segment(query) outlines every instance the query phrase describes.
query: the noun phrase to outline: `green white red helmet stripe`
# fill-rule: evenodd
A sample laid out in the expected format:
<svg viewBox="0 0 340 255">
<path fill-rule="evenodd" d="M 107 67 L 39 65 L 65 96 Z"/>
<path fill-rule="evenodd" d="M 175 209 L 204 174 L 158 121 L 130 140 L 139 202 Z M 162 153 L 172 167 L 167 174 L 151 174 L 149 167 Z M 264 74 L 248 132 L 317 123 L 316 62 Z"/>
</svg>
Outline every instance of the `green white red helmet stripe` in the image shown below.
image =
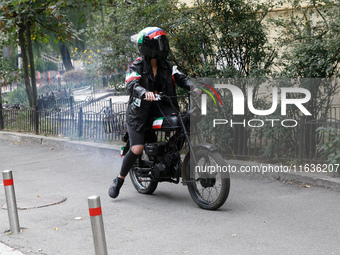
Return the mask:
<svg viewBox="0 0 340 255">
<path fill-rule="evenodd" d="M 156 31 L 150 34 L 149 37 L 151 39 L 152 39 L 158 36 L 162 35 L 166 35 L 166 33 L 162 30 L 158 30 L 160 31 Z"/>
<path fill-rule="evenodd" d="M 157 27 L 148 27 L 139 32 L 138 43 L 142 43 L 143 42 L 143 38 L 146 34 L 147 37 L 148 35 L 150 39 L 152 39 L 162 35 L 166 35 L 166 33 L 161 29 Z"/>
</svg>

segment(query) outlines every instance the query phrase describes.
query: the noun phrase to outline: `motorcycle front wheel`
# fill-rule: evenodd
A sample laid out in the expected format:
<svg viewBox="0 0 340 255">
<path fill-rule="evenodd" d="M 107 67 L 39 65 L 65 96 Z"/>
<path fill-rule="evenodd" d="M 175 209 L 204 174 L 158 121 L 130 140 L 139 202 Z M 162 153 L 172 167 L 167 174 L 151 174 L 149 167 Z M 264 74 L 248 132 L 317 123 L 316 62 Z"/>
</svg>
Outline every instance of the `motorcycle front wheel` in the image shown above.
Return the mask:
<svg viewBox="0 0 340 255">
<path fill-rule="evenodd" d="M 197 164 L 189 163 L 187 169 L 187 173 L 188 181 L 187 185 L 190 194 L 195 203 L 200 207 L 204 209 L 211 210 L 215 210 L 221 207 L 225 202 L 228 197 L 230 188 L 230 177 L 228 172 L 225 167 L 223 168 L 226 164 L 224 160 L 220 154 L 216 151 L 212 152 L 202 149 L 195 151 L 195 154 Z"/>
<path fill-rule="evenodd" d="M 140 174 L 132 167 L 130 171 L 129 172 L 130 177 L 133 184 L 133 185 L 138 192 L 142 194 L 152 194 L 156 189 L 158 185 L 158 182 L 149 177 L 145 177 Z M 143 159 L 148 156 L 144 153 L 143 152 L 143 156 L 137 160 L 137 165 L 140 165 L 140 160 L 144 160 Z"/>
</svg>

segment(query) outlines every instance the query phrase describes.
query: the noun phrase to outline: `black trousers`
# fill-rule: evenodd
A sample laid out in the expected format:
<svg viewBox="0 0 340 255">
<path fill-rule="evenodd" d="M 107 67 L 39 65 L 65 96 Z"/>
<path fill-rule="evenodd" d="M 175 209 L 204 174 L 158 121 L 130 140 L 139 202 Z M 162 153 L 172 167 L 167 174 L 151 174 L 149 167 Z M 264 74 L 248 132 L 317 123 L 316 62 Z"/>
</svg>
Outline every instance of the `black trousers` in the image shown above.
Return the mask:
<svg viewBox="0 0 340 255">
<path fill-rule="evenodd" d="M 152 126 L 153 120 L 159 117 L 168 116 L 169 116 L 176 111 L 171 107 L 172 106 L 168 103 L 163 101 L 156 101 L 158 102 L 153 102 L 146 123 L 143 128 L 139 131 L 134 130 L 134 129 L 129 126 L 127 126 L 130 142 L 130 148 L 134 145 L 144 145 L 145 143 L 145 136 L 146 130 Z"/>
<path fill-rule="evenodd" d="M 129 136 L 130 148 L 126 154 L 123 161 L 120 172 L 121 176 L 125 177 L 140 155 L 135 154 L 131 151 L 131 147 L 135 145 L 145 145 L 145 139 L 148 128 L 151 128 L 154 119 L 160 117 L 166 116 L 170 116 L 175 110 L 168 104 L 164 102 L 160 101 L 158 102 L 154 102 L 149 113 L 148 118 L 145 126 L 141 130 L 137 131 L 132 128 L 128 125 L 127 127 Z"/>
</svg>

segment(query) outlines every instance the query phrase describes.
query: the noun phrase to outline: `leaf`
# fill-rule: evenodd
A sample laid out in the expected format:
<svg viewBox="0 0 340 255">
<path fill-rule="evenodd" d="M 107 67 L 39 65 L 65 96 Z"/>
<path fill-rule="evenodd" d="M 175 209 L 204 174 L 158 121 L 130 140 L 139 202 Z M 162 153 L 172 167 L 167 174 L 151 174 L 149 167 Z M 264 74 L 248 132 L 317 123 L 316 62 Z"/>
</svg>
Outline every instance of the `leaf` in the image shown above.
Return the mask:
<svg viewBox="0 0 340 255">
<path fill-rule="evenodd" d="M 322 126 L 320 127 L 319 127 L 315 130 L 318 131 L 324 131 L 325 129 L 326 128 Z"/>
</svg>

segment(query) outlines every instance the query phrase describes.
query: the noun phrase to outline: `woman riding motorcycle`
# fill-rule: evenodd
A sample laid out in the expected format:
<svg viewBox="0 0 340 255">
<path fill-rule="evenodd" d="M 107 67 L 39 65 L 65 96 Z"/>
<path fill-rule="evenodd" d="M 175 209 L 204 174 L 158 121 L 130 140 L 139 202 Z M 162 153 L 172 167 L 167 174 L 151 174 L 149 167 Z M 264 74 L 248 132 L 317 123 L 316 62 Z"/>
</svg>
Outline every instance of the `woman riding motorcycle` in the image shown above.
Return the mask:
<svg viewBox="0 0 340 255">
<path fill-rule="evenodd" d="M 183 74 L 178 71 L 176 66 L 173 66 L 167 59 L 169 51 L 169 45 L 168 40 L 164 31 L 157 27 L 148 27 L 139 32 L 138 43 L 138 49 L 142 57 L 136 59 L 128 68 L 125 82 L 130 94 L 126 116 L 127 126 L 130 142 L 130 148 L 124 158 L 119 175 L 114 179 L 112 184 L 109 189 L 109 197 L 116 198 L 119 194 L 119 192 L 129 171 L 137 159 L 143 152 L 145 140 L 145 132 L 147 127 L 151 126 L 152 121 L 155 117 L 171 115 L 174 111 L 170 103 L 163 101 L 155 102 L 155 94 L 162 93 L 167 96 L 171 96 L 172 104 L 175 108 L 179 109 L 176 97 L 176 84 L 189 91 L 190 89 L 194 90 L 198 95 L 202 92 Z"/>
</svg>

